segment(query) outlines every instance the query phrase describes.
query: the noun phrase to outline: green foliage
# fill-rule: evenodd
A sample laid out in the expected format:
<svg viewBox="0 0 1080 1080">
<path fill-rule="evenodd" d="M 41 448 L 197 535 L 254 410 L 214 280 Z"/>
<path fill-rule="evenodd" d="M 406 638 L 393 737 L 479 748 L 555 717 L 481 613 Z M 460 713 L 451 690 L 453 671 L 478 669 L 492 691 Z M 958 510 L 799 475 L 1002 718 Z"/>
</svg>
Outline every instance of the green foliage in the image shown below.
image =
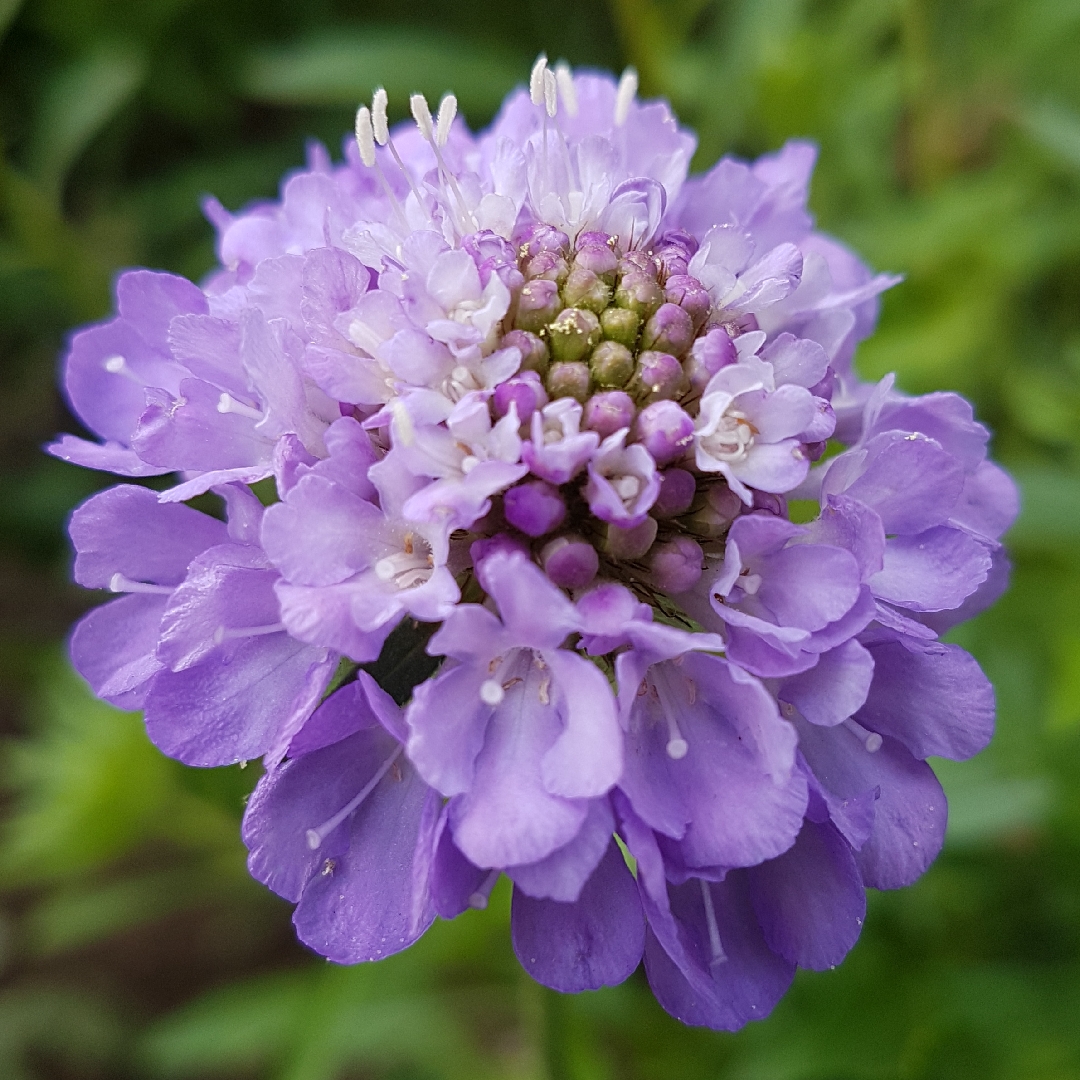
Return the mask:
<svg viewBox="0 0 1080 1080">
<path fill-rule="evenodd" d="M 1062 1080 L 1080 1076 L 1080 530 L 1080 2 L 1064 0 L 647 0 L 500 6 L 465 0 L 312 3 L 188 0 L 0 0 L 0 689 L 7 720 L 0 767 L 6 798 L 0 841 L 0 1075 L 7 1077 L 196 1077 L 624 1080 L 731 1077 L 770 1080 Z M 1017 566 L 1012 590 L 996 608 L 952 636 L 977 655 L 998 688 L 999 735 L 975 763 L 937 763 L 951 802 L 947 850 L 918 886 L 872 897 L 864 938 L 837 972 L 803 973 L 772 1018 L 732 1037 L 682 1028 L 656 1007 L 640 974 L 622 987 L 569 999 L 545 993 L 522 976 L 510 951 L 505 883 L 487 911 L 437 925 L 411 952 L 369 967 L 342 970 L 316 960 L 294 943 L 286 906 L 248 879 L 237 825 L 257 768 L 193 771 L 166 760 L 147 741 L 138 718 L 98 704 L 59 658 L 56 644 L 88 598 L 68 584 L 62 525 L 71 506 L 112 479 L 41 458 L 37 448 L 58 429 L 76 429 L 54 392 L 55 356 L 70 325 L 108 313 L 110 280 L 122 265 L 145 264 L 199 277 L 213 264 L 213 240 L 198 203 L 209 192 L 231 207 L 274 194 L 284 171 L 301 165 L 305 137 L 323 138 L 336 155 L 357 103 L 383 83 L 400 118 L 410 91 L 454 91 L 473 126 L 484 124 L 541 49 L 579 64 L 639 67 L 645 94 L 664 93 L 699 134 L 698 168 L 725 152 L 761 154 L 798 135 L 821 146 L 811 203 L 824 227 L 906 281 L 885 297 L 880 328 L 857 358 L 868 378 L 895 369 L 905 390 L 958 389 L 972 397 L 1023 490 L 1024 512 L 1008 539 Z M 372 668 L 402 698 L 410 680 L 387 656 Z M 424 628 L 403 628 L 407 643 L 421 660 Z"/>
</svg>

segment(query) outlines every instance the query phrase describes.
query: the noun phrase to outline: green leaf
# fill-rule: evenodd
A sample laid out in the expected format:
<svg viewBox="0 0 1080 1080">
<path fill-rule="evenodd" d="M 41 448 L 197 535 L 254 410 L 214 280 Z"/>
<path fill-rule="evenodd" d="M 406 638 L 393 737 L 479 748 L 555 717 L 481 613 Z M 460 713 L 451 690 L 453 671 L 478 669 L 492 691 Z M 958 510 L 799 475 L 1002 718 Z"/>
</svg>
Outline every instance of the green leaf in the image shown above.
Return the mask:
<svg viewBox="0 0 1080 1080">
<path fill-rule="evenodd" d="M 498 45 L 484 45 L 454 38 L 451 34 L 431 34 L 416 30 L 374 29 L 362 33 L 339 31 L 285 47 L 260 51 L 251 56 L 241 74 L 241 92 L 253 99 L 285 105 L 323 105 L 356 107 L 369 99 L 377 86 L 385 86 L 393 109 L 403 112 L 409 94 L 422 91 L 433 104 L 443 93 L 453 90 L 463 111 L 491 115 L 509 89 L 526 79 L 528 60 Z"/>
<path fill-rule="evenodd" d="M 1037 551 L 1065 551 L 1075 553 L 1080 542 L 1080 477 L 1059 468 L 1026 466 L 1013 468 L 1013 474 L 1021 489 L 1021 514 L 1008 535 L 1008 543 L 1014 548 Z"/>
<path fill-rule="evenodd" d="M 91 140 L 132 96 L 142 83 L 147 70 L 145 58 L 139 49 L 127 44 L 103 42 L 97 44 L 89 53 L 58 73 L 46 89 L 35 126 L 29 158 L 31 174 L 43 190 L 57 198 L 70 168 Z"/>
<path fill-rule="evenodd" d="M 1039 145 L 1050 152 L 1073 169 L 1080 171 L 1080 115 L 1058 103 L 1051 101 L 1025 107 L 1018 112 L 1017 121 L 1020 128 Z"/>
</svg>

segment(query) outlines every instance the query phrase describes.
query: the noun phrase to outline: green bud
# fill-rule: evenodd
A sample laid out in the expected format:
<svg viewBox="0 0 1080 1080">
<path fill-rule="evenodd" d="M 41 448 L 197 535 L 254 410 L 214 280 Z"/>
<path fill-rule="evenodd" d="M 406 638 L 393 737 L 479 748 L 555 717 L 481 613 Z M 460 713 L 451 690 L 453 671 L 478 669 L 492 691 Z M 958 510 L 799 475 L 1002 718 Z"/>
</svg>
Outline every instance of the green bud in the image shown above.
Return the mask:
<svg viewBox="0 0 1080 1080">
<path fill-rule="evenodd" d="M 664 301 L 664 293 L 654 278 L 641 271 L 633 271 L 623 276 L 615 292 L 615 302 L 617 306 L 631 310 L 646 319 L 656 312 Z"/>
<path fill-rule="evenodd" d="M 634 373 L 635 365 L 633 354 L 624 344 L 611 340 L 604 340 L 593 350 L 589 363 L 593 378 L 597 385 L 604 388 L 616 388 L 624 386 Z"/>
<path fill-rule="evenodd" d="M 579 362 L 558 362 L 551 365 L 546 378 L 546 387 L 552 399 L 571 397 L 584 404 L 590 396 L 590 371 L 586 364 Z"/>
<path fill-rule="evenodd" d="M 609 307 L 602 312 L 600 316 L 601 325 L 605 338 L 619 343 L 630 349 L 635 348 L 642 320 L 638 314 L 629 308 L 617 307 Z"/>
<path fill-rule="evenodd" d="M 548 337 L 553 360 L 560 362 L 576 362 L 584 359 L 601 339 L 599 319 L 593 312 L 578 308 L 565 308 L 548 327 Z"/>
<path fill-rule="evenodd" d="M 611 300 L 612 288 L 591 270 L 575 267 L 570 272 L 562 289 L 562 298 L 567 307 L 583 308 L 592 311 L 598 315 L 606 309 Z"/>
</svg>

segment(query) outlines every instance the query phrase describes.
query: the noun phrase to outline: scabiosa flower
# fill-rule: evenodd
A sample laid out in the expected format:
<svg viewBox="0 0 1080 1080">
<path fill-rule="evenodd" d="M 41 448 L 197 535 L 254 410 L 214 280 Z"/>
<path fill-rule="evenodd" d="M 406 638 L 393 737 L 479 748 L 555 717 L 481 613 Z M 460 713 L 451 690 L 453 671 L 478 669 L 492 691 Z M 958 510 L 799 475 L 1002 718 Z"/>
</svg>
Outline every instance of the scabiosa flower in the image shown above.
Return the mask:
<svg viewBox="0 0 1080 1080">
<path fill-rule="evenodd" d="M 659 1003 L 683 1022 L 730 1030 L 769 1013 L 798 968 L 834 967 L 858 939 L 867 887 L 899 888 L 925 871 L 942 844 L 947 804 L 926 757 L 970 757 L 992 734 L 993 693 L 973 658 L 938 635 L 996 600 L 1009 575 L 1000 537 L 1017 513 L 1014 485 L 986 456 L 988 434 L 959 396 L 912 397 L 858 380 L 851 355 L 875 322 L 879 294 L 899 279 L 870 273 L 851 252 L 814 229 L 805 202 L 815 149 L 797 141 L 750 165 L 727 157 L 701 177 L 686 176 L 695 141 L 661 102 L 639 103 L 635 80 L 549 68 L 542 57 L 486 133 L 471 135 L 448 94 L 434 117 L 422 95 L 411 98 L 414 123 L 389 130 L 384 91 L 360 111 L 342 166 L 318 149 L 273 202 L 234 215 L 209 202 L 222 265 L 201 287 L 167 274 L 132 270 L 117 282 L 118 316 L 72 337 L 64 378 L 70 404 L 99 442 L 64 435 L 50 450 L 64 459 L 131 478 L 179 474 L 160 494 L 131 482 L 93 496 L 71 519 L 78 582 L 124 595 L 86 615 L 71 637 L 72 660 L 102 698 L 144 712 L 151 739 L 187 764 L 216 765 L 262 755 L 266 768 L 244 817 L 252 874 L 295 904 L 299 937 L 338 963 L 377 959 L 410 945 L 435 919 L 483 907 L 501 874 L 513 880 L 512 944 L 533 977 L 562 992 L 618 983 L 643 963 Z M 392 696 L 362 666 L 381 658 L 414 673 Z M 223 503 L 220 519 L 183 504 L 209 491 Z M 791 521 L 788 499 L 820 503 L 813 521 Z"/>
</svg>

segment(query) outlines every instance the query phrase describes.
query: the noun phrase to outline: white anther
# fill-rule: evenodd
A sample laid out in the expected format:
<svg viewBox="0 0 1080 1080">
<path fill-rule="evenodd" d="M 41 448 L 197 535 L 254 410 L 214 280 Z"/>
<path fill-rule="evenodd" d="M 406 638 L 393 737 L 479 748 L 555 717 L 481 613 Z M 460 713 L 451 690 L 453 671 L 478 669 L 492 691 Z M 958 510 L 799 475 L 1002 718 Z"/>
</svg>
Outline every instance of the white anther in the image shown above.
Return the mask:
<svg viewBox="0 0 1080 1080">
<path fill-rule="evenodd" d="M 623 502 L 629 502 L 637 497 L 641 489 L 641 479 L 634 475 L 630 474 L 615 478 L 611 482 L 612 486 Z"/>
<path fill-rule="evenodd" d="M 222 414 L 227 414 L 231 413 L 245 416 L 260 422 L 264 417 L 260 411 L 237 400 L 227 393 L 222 392 L 217 405 L 217 411 Z"/>
<path fill-rule="evenodd" d="M 126 361 L 124 357 L 119 355 L 115 355 L 109 357 L 103 361 L 103 366 L 106 371 L 113 374 L 118 374 L 124 371 L 126 367 Z"/>
<path fill-rule="evenodd" d="M 576 92 L 573 81 L 572 71 L 567 63 L 561 61 L 555 65 L 554 71 L 560 98 L 569 117 L 576 117 L 578 110 Z"/>
<path fill-rule="evenodd" d="M 457 99 L 452 93 L 448 93 L 441 99 L 436 122 L 435 141 L 439 147 L 445 146 L 448 140 L 452 124 L 456 116 L 457 110 Z"/>
<path fill-rule="evenodd" d="M 372 117 L 374 138 L 379 145 L 384 146 L 389 142 L 389 133 L 387 117 L 387 108 L 388 100 L 387 93 L 384 88 L 380 87 L 374 93 L 372 105 Z"/>
<path fill-rule="evenodd" d="M 762 577 L 758 574 L 751 573 L 739 578 L 739 583 L 744 592 L 749 595 L 756 595 L 762 583 Z"/>
<path fill-rule="evenodd" d="M 369 168 L 373 168 L 376 162 L 374 133 L 370 110 L 365 106 L 361 106 L 357 111 L 355 123 L 355 135 L 361 159 L 364 165 Z"/>
<path fill-rule="evenodd" d="M 622 126 L 628 118 L 630 107 L 633 102 L 638 90 L 638 75 L 634 67 L 627 67 L 622 74 L 618 85 L 614 111 L 614 122 L 617 128 Z"/>
<path fill-rule="evenodd" d="M 468 901 L 469 906 L 475 909 L 484 910 L 488 905 L 490 894 L 501 872 L 497 869 L 492 869 L 478 889 L 471 894 Z"/>
<path fill-rule="evenodd" d="M 479 689 L 479 695 L 481 699 L 485 704 L 493 707 L 499 705 L 504 698 L 505 694 L 502 686 L 496 681 L 492 679 L 487 679 L 481 685 Z"/>
<path fill-rule="evenodd" d="M 466 475 L 468 474 L 480 464 L 480 459 L 473 455 L 468 455 L 462 459 L 460 466 L 462 473 Z"/>
<path fill-rule="evenodd" d="M 883 744 L 882 736 L 875 732 L 870 731 L 851 718 L 844 721 L 844 726 L 854 734 L 863 744 L 868 753 L 876 753 Z"/>
<path fill-rule="evenodd" d="M 550 70 L 545 70 L 544 75 L 544 105 L 548 116 L 554 118 L 557 112 L 557 106 L 558 102 L 556 78 Z"/>
<path fill-rule="evenodd" d="M 685 757 L 689 749 L 688 744 L 685 739 L 679 737 L 670 739 L 666 746 L 666 751 L 669 757 L 674 760 L 680 760 Z"/>
<path fill-rule="evenodd" d="M 530 100 L 534 106 L 543 106 L 545 102 L 545 80 L 544 76 L 547 68 L 547 59 L 545 54 L 541 53 L 535 62 L 530 74 L 529 86 Z"/>
<path fill-rule="evenodd" d="M 430 109 L 424 95 L 420 93 L 414 93 L 410 98 L 410 110 L 420 132 L 425 139 L 430 142 L 434 142 L 434 127 Z"/>
</svg>

